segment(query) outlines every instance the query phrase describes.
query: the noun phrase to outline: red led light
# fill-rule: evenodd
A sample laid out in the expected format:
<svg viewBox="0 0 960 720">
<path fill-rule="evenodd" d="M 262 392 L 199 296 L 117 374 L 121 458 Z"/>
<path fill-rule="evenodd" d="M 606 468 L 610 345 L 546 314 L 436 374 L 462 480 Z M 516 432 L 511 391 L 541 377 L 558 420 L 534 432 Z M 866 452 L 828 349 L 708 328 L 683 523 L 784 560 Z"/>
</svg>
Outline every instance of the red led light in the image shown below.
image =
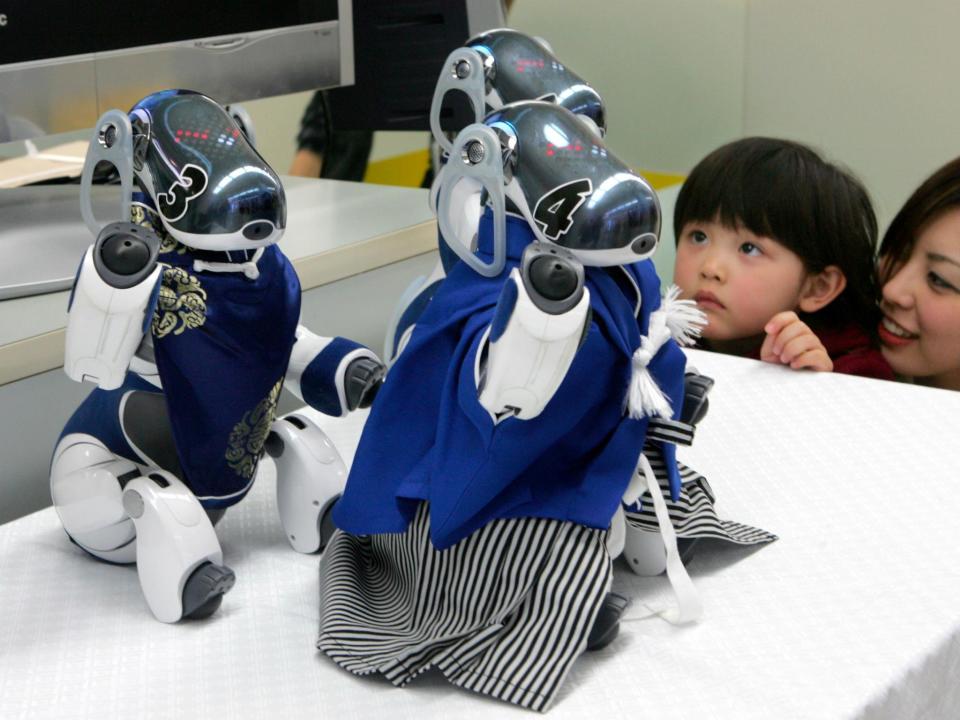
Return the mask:
<svg viewBox="0 0 960 720">
<path fill-rule="evenodd" d="M 201 139 L 205 139 L 204 140 L 208 139 L 208 134 L 206 133 L 204 133 L 201 135 Z"/>
<path fill-rule="evenodd" d="M 183 134 L 183 130 L 182 129 L 178 129 L 176 133 L 178 137 L 179 136 Z"/>
<path fill-rule="evenodd" d="M 232 135 L 235 139 L 236 138 L 239 136 L 240 132 L 238 129 L 234 129 L 232 133 Z"/>
<path fill-rule="evenodd" d="M 180 137 L 175 137 L 175 142 L 179 142 L 178 143 L 181 141 Z"/>
<path fill-rule="evenodd" d="M 579 152 L 582 150 L 582 146 L 578 144 L 574 148 L 575 151 Z"/>
<path fill-rule="evenodd" d="M 193 132 L 193 136 L 194 138 L 198 138 L 200 137 L 200 133 L 195 131 Z"/>
<path fill-rule="evenodd" d="M 554 155 L 554 151 L 552 149 L 548 149 L 545 153 L 549 156 L 553 156 Z"/>
<path fill-rule="evenodd" d="M 515 67 L 517 71 L 522 73 L 528 68 L 542 68 L 546 65 L 543 60 L 525 59 L 519 59 L 515 61 Z"/>
</svg>

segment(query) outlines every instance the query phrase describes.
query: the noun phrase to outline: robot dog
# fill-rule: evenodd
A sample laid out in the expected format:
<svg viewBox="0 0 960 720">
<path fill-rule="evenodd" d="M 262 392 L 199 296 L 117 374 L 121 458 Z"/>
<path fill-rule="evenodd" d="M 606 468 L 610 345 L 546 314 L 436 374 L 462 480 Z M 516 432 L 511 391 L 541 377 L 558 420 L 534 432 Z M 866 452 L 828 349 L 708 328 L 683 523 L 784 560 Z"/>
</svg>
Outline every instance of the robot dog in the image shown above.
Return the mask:
<svg viewBox="0 0 960 720">
<path fill-rule="evenodd" d="M 53 455 L 50 481 L 54 506 L 71 541 L 95 557 L 112 563 L 136 563 L 145 600 L 156 618 L 166 623 L 213 614 L 236 579 L 224 562 L 213 524 L 249 491 L 265 448 L 277 459 L 279 515 L 289 541 L 298 552 L 317 552 L 324 541 L 320 529 L 342 486 L 346 471 L 334 447 L 306 417 L 295 415 L 273 422 L 282 386 L 323 412 L 337 416 L 369 404 L 382 381 L 383 367 L 373 352 L 347 339 L 319 337 L 299 323 L 301 285 L 290 263 L 276 245 L 286 224 L 285 195 L 279 178 L 258 154 L 230 115 L 209 97 L 188 91 L 170 90 L 147 96 L 128 113 L 112 110 L 99 119 L 81 177 L 82 214 L 97 238 L 82 260 L 70 298 L 64 370 L 71 379 L 98 384 L 66 424 Z M 89 198 L 94 170 L 104 161 L 116 167 L 121 185 L 120 221 L 101 227 L 93 216 Z"/>
<path fill-rule="evenodd" d="M 696 314 L 669 299 L 661 303 L 659 282 L 649 258 L 657 246 L 660 210 L 652 188 L 608 150 L 596 131 L 554 102 L 526 101 L 506 105 L 458 134 L 445 169 L 437 206 L 440 229 L 460 259 L 437 290 L 388 375 L 364 429 L 344 492 L 333 513 L 337 528 L 321 560 L 321 625 L 318 646 L 346 670 L 363 675 L 375 669 L 400 686 L 434 666 L 455 684 L 540 711 L 549 705 L 572 662 L 587 647 L 601 647 L 616 634 L 621 608 L 609 594 L 613 560 L 623 548 L 610 521 L 656 481 L 642 452 L 645 438 L 680 417 L 686 360 L 677 343 L 695 331 Z M 463 243 L 454 224 L 463 213 L 460 183 L 484 188 L 476 243 Z"/>
<path fill-rule="evenodd" d="M 440 126 L 444 98 L 456 91 L 466 96 L 475 116 L 475 122 L 480 123 L 487 113 L 517 101 L 540 100 L 555 103 L 569 110 L 601 137 L 606 131 L 605 111 L 602 100 L 595 90 L 557 59 L 544 41 L 510 29 L 494 29 L 478 35 L 450 53 L 443 65 L 431 104 L 430 121 L 436 149 L 446 157 L 452 150 L 452 141 Z M 404 293 L 388 330 L 385 345 L 385 358 L 394 359 L 412 333 L 414 324 L 459 256 L 449 245 L 449 241 L 441 231 L 438 236 L 439 260 L 429 275 L 414 282 Z M 451 227 L 469 246 L 475 237 L 480 219 L 479 185 L 474 182 L 458 182 L 454 201 L 463 211 L 451 221 Z M 435 213 L 440 189 L 443 183 L 445 162 L 437 152 L 433 164 L 438 171 L 431 188 L 430 203 Z"/>
</svg>

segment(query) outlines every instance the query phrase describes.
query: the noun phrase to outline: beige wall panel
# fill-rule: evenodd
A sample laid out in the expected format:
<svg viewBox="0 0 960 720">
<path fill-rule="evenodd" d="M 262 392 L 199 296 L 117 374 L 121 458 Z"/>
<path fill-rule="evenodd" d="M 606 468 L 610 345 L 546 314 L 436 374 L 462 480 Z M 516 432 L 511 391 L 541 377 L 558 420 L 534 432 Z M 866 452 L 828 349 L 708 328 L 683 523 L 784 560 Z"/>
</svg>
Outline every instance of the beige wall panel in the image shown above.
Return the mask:
<svg viewBox="0 0 960 720">
<path fill-rule="evenodd" d="M 748 4 L 744 133 L 783 136 L 810 143 L 856 172 L 864 180 L 876 204 L 882 231 L 908 195 L 931 171 L 960 152 L 957 118 L 960 113 L 960 96 L 954 91 L 956 70 L 956 33 L 960 23 L 960 3 L 935 0 L 919 0 L 909 3 L 886 0 L 803 0 L 754 0 Z"/>
</svg>

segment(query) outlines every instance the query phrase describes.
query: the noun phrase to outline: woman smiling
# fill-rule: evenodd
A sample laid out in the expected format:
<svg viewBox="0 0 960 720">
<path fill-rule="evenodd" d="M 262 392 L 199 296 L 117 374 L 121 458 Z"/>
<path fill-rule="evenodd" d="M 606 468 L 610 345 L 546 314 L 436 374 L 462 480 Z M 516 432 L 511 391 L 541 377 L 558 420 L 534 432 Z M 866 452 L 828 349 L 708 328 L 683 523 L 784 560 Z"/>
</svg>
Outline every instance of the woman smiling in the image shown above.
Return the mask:
<svg viewBox="0 0 960 720">
<path fill-rule="evenodd" d="M 883 314 L 879 329 L 883 355 L 898 375 L 914 379 L 918 383 L 947 389 L 960 390 L 960 157 L 938 170 L 917 189 L 891 223 L 880 247 L 881 310 Z"/>
</svg>

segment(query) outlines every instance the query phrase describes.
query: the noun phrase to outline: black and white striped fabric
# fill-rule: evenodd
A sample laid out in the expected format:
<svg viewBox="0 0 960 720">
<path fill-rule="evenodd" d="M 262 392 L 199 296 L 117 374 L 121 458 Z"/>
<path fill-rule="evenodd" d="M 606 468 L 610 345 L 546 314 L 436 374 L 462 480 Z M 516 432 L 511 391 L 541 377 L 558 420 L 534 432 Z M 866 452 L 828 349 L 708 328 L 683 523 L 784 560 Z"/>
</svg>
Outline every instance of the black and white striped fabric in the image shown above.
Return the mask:
<svg viewBox="0 0 960 720">
<path fill-rule="evenodd" d="M 318 647 L 343 668 L 358 675 L 380 672 L 398 687 L 430 668 L 437 668 L 456 685 L 540 712 L 548 708 L 576 657 L 585 649 L 589 632 L 611 582 L 612 563 L 605 547 L 606 532 L 552 519 L 510 519 L 493 521 L 449 549 L 437 551 L 429 541 L 429 508 L 424 502 L 405 533 L 359 536 L 336 531 L 322 558 L 320 571 L 321 613 Z"/>
<path fill-rule="evenodd" d="M 715 496 L 706 478 L 682 463 L 677 463 L 682 483 L 680 496 L 676 503 L 670 499 L 669 482 L 663 458 L 655 443 L 647 443 L 644 449 L 664 496 L 671 521 L 679 539 L 710 538 L 746 545 L 768 543 L 776 540 L 777 536 L 762 529 L 719 518 L 714 508 Z M 645 493 L 641 498 L 641 509 L 628 508 L 625 512 L 628 529 L 652 532 L 659 532 L 658 522 L 649 495 Z"/>
<path fill-rule="evenodd" d="M 655 440 L 688 446 L 692 444 L 695 433 L 695 426 L 684 422 L 657 417 L 649 420 L 646 437 L 648 441 Z"/>
</svg>

